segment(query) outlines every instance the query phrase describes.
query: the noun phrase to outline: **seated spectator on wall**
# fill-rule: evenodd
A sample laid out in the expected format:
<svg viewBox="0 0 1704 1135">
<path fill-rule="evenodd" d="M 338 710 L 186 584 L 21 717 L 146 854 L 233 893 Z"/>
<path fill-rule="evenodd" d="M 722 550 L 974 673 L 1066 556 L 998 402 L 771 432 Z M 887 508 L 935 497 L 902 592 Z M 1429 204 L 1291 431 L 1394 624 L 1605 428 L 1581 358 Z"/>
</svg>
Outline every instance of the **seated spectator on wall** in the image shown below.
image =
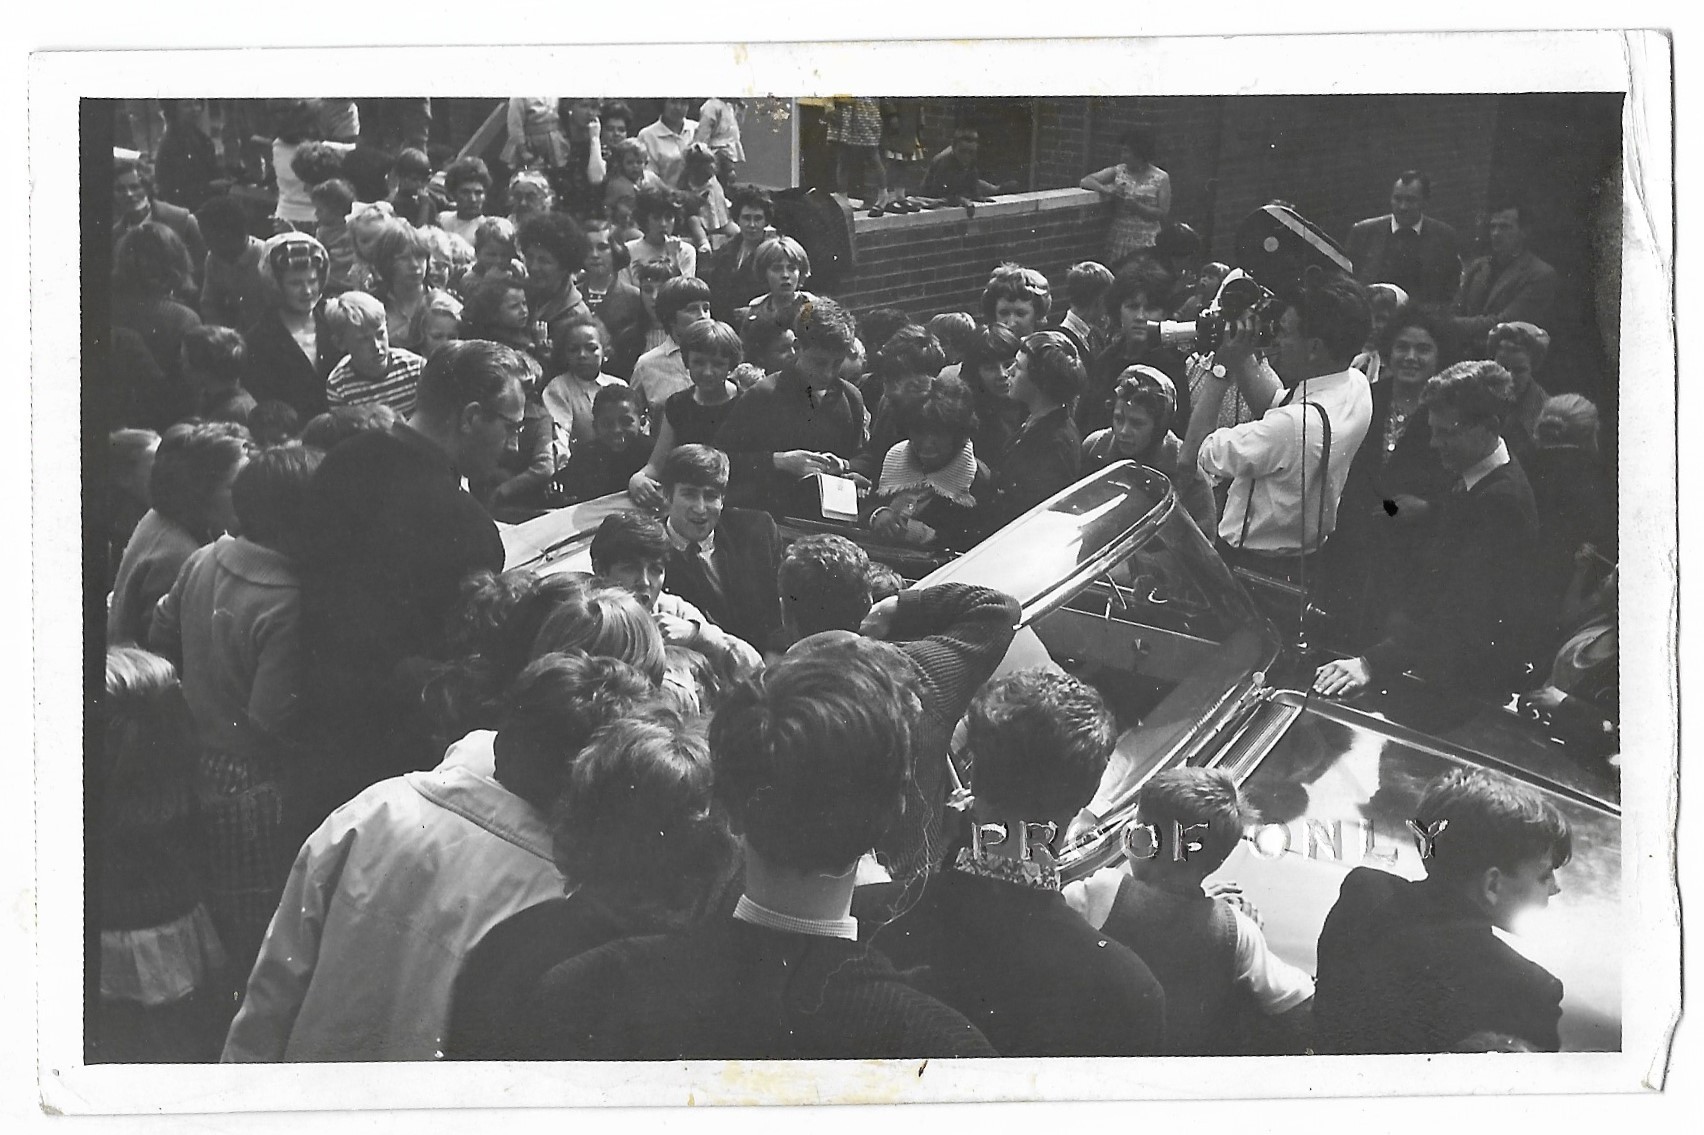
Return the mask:
<svg viewBox="0 0 1704 1135">
<path fill-rule="evenodd" d="M 1167 1000 L 1153 974 L 1135 953 L 1086 924 L 1063 898 L 1052 848 L 1040 837 L 1047 832 L 1061 833 L 1097 790 L 1116 737 L 1112 716 L 1093 687 L 1067 675 L 1028 671 L 992 682 L 972 703 L 967 720 L 967 745 L 974 765 L 972 821 L 982 834 L 995 824 L 1006 832 L 1002 841 L 981 835 L 918 889 L 893 882 L 859 889 L 853 902 L 866 936 L 923 990 L 964 1014 L 1003 1056 L 1152 1055 L 1162 1051 Z"/>
<path fill-rule="evenodd" d="M 982 177 L 979 167 L 980 131 L 973 125 L 962 123 L 955 127 L 952 144 L 932 158 L 924 175 L 918 195 L 944 199 L 953 204 L 987 201 L 997 192 L 1015 192 L 1017 187 L 996 185 Z"/>
<path fill-rule="evenodd" d="M 681 207 L 677 196 L 670 188 L 643 188 L 637 195 L 634 216 L 642 234 L 638 239 L 627 241 L 626 249 L 630 264 L 661 258 L 673 264 L 681 277 L 697 276 L 697 252 L 692 244 L 675 234 L 681 223 Z"/>
</svg>

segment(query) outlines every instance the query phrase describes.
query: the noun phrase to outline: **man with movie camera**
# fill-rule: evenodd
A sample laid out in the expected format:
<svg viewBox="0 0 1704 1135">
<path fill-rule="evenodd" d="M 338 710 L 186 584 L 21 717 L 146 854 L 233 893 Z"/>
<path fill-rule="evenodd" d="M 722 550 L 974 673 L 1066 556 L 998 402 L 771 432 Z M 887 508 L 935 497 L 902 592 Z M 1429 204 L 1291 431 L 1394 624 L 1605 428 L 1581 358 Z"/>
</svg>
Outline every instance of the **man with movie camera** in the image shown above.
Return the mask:
<svg viewBox="0 0 1704 1135">
<path fill-rule="evenodd" d="M 1228 327 L 1196 392 L 1183 451 L 1185 462 L 1193 457 L 1206 477 L 1231 481 L 1218 529 L 1218 546 L 1227 563 L 1291 582 L 1300 580 L 1304 565 L 1335 528 L 1338 504 L 1353 456 L 1367 433 L 1371 415 L 1370 387 L 1364 375 L 1350 365 L 1370 331 L 1370 310 L 1363 286 L 1345 274 L 1310 269 L 1275 325 L 1260 307 L 1240 314 Z M 1215 430 L 1223 399 L 1233 381 L 1257 419 Z M 1269 366 L 1257 359 L 1257 352 L 1265 353 Z"/>
</svg>

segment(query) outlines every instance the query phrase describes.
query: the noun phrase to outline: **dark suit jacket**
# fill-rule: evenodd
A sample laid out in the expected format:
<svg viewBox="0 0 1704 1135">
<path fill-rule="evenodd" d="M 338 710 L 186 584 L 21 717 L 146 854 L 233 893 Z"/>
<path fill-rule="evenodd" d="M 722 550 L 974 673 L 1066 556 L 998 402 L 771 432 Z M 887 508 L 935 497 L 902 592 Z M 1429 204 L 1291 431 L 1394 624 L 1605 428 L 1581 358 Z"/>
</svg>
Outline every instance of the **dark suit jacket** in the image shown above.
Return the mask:
<svg viewBox="0 0 1704 1135">
<path fill-rule="evenodd" d="M 772 517 L 765 512 L 736 508 L 725 508 L 716 527 L 713 559 L 720 582 L 720 593 L 710 588 L 686 562 L 685 553 L 671 549 L 667 569 L 667 590 L 697 607 L 721 628 L 762 650 L 776 646 L 781 626 L 781 611 L 777 580 L 781 549 L 780 533 Z"/>
<path fill-rule="evenodd" d="M 744 237 L 740 236 L 729 241 L 710 255 L 708 265 L 701 265 L 699 274 L 710 284 L 712 311 L 716 319 L 734 324 L 736 310 L 767 291 L 766 283 L 757 274 L 753 258 L 748 256 L 743 267 L 739 263 Z"/>
<path fill-rule="evenodd" d="M 1444 304 L 1454 298 L 1460 278 L 1459 236 L 1451 226 L 1430 215 L 1423 218 L 1419 242 L 1419 270 L 1417 274 L 1394 271 L 1387 254 L 1390 250 L 1392 215 L 1386 214 L 1357 222 L 1350 231 L 1346 245 L 1357 279 L 1366 284 L 1389 282 L 1404 288 L 1415 301 Z"/>
<path fill-rule="evenodd" d="M 333 342 L 334 337 L 323 318 L 323 303 L 315 308 L 318 360 L 310 363 L 276 312 L 270 312 L 245 333 L 247 348 L 244 385 L 257 401 L 278 400 L 291 405 L 297 412 L 303 425 L 326 409 L 326 378 L 342 356 Z"/>
<path fill-rule="evenodd" d="M 1500 322 L 1524 321 L 1551 330 L 1558 279 L 1555 269 L 1528 250 L 1497 272 L 1488 257 L 1474 260 L 1465 267 L 1454 303 L 1452 324 L 1460 338 L 1459 346 L 1475 355 L 1482 355 L 1485 349 L 1484 336 Z"/>
<path fill-rule="evenodd" d="M 1511 459 L 1463 493 L 1449 493 L 1439 499 L 1435 535 L 1425 550 L 1422 571 L 1392 616 L 1385 639 L 1365 654 L 1376 677 L 1386 680 L 1408 669 L 1476 694 L 1497 695 L 1510 688 L 1518 664 L 1530 647 L 1537 620 L 1531 576 L 1537 531 L 1537 516 L 1532 489 L 1518 461 Z"/>
<path fill-rule="evenodd" d="M 1320 1050 L 1330 1053 L 1405 1053 L 1450 1051 L 1477 1032 L 1492 1032 L 1516 1037 L 1543 1051 L 1557 1051 L 1562 982 L 1497 939 L 1484 915 L 1430 881 L 1410 882 L 1376 869 L 1357 867 L 1345 877 L 1338 900 L 1324 922 L 1319 939 L 1315 1015 Z"/>
</svg>

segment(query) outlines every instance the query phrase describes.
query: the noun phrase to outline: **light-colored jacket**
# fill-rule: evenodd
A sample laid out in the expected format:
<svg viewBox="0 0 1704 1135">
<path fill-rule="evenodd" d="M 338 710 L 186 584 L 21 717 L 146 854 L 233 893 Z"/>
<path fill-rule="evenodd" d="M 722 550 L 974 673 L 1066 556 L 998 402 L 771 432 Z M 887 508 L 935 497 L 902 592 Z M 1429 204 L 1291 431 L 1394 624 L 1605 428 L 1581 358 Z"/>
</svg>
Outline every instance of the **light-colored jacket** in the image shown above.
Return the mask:
<svg viewBox="0 0 1704 1135">
<path fill-rule="evenodd" d="M 377 783 L 334 812 L 304 844 L 293 868 L 224 1048 L 223 1061 L 429 1060 L 441 1056 L 453 982 L 466 954 L 495 923 L 564 891 L 564 882 L 553 864 L 547 818 L 492 779 L 494 733 L 480 730 L 452 746 L 439 767 Z"/>
</svg>

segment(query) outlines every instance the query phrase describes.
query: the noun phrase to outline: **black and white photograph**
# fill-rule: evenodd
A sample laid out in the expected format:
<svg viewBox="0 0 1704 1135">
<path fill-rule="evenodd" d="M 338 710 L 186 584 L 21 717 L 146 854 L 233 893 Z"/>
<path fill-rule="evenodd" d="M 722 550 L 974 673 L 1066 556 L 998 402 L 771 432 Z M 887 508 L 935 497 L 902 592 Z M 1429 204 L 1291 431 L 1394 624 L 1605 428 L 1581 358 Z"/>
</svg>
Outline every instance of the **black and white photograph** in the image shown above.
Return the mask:
<svg viewBox="0 0 1704 1135">
<path fill-rule="evenodd" d="M 1152 39 L 36 53 L 30 72 L 36 674 L 36 960 L 39 1100 L 62 1114 L 1650 1092 L 1663 1089 L 1680 1002 L 1677 444 L 1672 43 L 1659 33 L 1582 31 Z"/>
</svg>

